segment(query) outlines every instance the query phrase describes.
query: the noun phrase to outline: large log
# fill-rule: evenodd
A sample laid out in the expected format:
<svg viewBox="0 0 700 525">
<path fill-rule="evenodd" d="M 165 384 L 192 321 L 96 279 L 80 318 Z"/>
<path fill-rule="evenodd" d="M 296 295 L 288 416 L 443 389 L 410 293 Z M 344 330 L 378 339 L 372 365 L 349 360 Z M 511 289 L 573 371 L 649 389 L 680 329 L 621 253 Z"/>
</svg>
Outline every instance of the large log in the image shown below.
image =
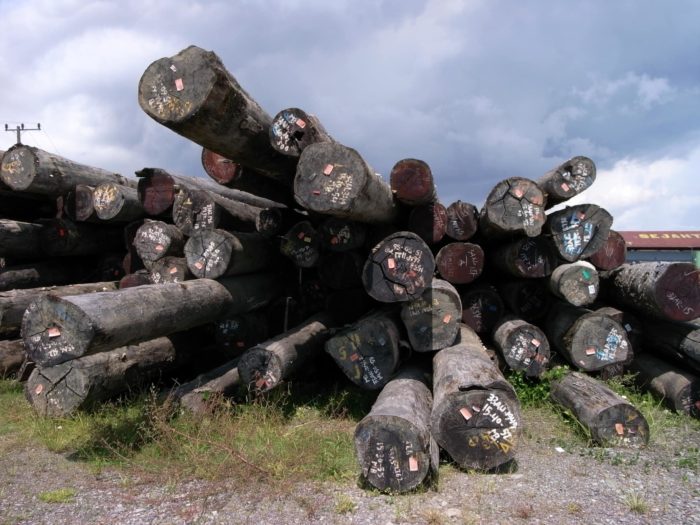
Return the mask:
<svg viewBox="0 0 700 525">
<path fill-rule="evenodd" d="M 451 242 L 440 248 L 435 258 L 436 265 L 438 272 L 443 279 L 453 284 L 467 284 L 478 278 L 482 273 L 484 266 L 484 250 L 478 245 L 473 243 L 463 242 Z"/>
<path fill-rule="evenodd" d="M 100 222 L 95 210 L 94 205 L 94 187 L 82 184 L 78 184 L 74 188 L 63 195 L 60 208 L 63 214 L 71 220 L 79 222 Z"/>
<path fill-rule="evenodd" d="M 544 212 L 545 200 L 544 194 L 534 181 L 520 177 L 512 177 L 498 183 L 489 194 L 481 211 L 479 222 L 479 231 L 488 238 L 498 238 L 520 234 L 532 237 L 539 235 L 546 220 Z"/>
<path fill-rule="evenodd" d="M 559 380 L 552 383 L 550 393 L 553 400 L 572 412 L 579 421 L 590 431 L 591 437 L 594 441 L 606 446 L 626 446 L 635 447 L 644 446 L 648 443 L 649 435 L 649 429 L 648 424 L 644 417 L 635 407 L 622 397 L 616 394 L 601 382 L 593 378 L 578 372 L 571 372 Z"/>
<path fill-rule="evenodd" d="M 684 369 L 700 375 L 700 327 L 690 322 L 675 322 L 646 319 L 641 326 L 642 334 L 641 340 L 643 348 L 650 353 L 671 362 L 676 363 Z"/>
<path fill-rule="evenodd" d="M 614 230 L 610 230 L 607 241 L 595 252 L 590 255 L 588 259 L 597 269 L 607 271 L 615 269 L 625 263 L 627 256 L 627 247 L 626 242 L 621 234 Z"/>
<path fill-rule="evenodd" d="M 512 387 L 505 379 L 473 334 L 456 345 L 439 351 L 433 359 L 433 386 L 434 400 L 431 418 L 431 432 L 438 443 L 461 468 L 488 470 L 501 466 L 514 458 L 521 427 L 519 403 Z"/>
<path fill-rule="evenodd" d="M 700 317 L 700 271 L 691 263 L 648 262 L 635 264 L 625 264 L 602 276 L 605 288 L 611 300 L 636 312 L 664 319 L 678 321 L 688 321 Z"/>
<path fill-rule="evenodd" d="M 100 220 L 114 222 L 124 222 L 129 223 L 145 217 L 146 213 L 138 197 L 138 193 L 136 187 L 128 187 L 110 182 L 97 185 L 93 192 L 93 206 L 95 213 Z"/>
<path fill-rule="evenodd" d="M 294 193 L 296 201 L 305 209 L 320 213 L 367 223 L 391 223 L 397 218 L 397 211 L 389 185 L 377 175 L 356 150 L 337 143 L 324 142 L 313 144 L 304 149 L 299 161 L 294 182 Z"/>
<path fill-rule="evenodd" d="M 504 304 L 498 292 L 494 286 L 486 283 L 476 283 L 467 287 L 461 291 L 460 296 L 462 303 L 462 322 L 479 334 L 490 333 L 497 321 L 503 316 L 504 310 Z"/>
<path fill-rule="evenodd" d="M 282 237 L 280 241 L 280 253 L 291 260 L 297 268 L 311 268 L 317 266 L 320 255 L 320 234 L 309 221 L 300 221 L 292 226 Z"/>
<path fill-rule="evenodd" d="M 256 221 L 262 209 L 250 205 L 226 198 L 206 190 L 182 188 L 176 195 L 173 205 L 172 217 L 174 223 L 185 235 L 189 236 L 198 231 L 215 229 L 217 228 L 238 231 L 251 231 L 255 229 Z"/>
<path fill-rule="evenodd" d="M 20 339 L 15 340 L 0 340 L 0 378 L 4 378 L 16 375 L 26 358 L 26 353 L 24 349 L 24 342 Z"/>
<path fill-rule="evenodd" d="M 338 252 L 354 250 L 362 248 L 366 240 L 366 225 L 362 223 L 347 220 L 335 217 L 328 217 L 319 225 L 319 229 L 321 236 L 321 248 L 327 251 Z"/>
<path fill-rule="evenodd" d="M 432 396 L 423 371 L 415 368 L 408 368 L 402 370 L 383 388 L 368 414 L 356 426 L 354 438 L 356 456 L 364 478 L 374 487 L 381 491 L 398 493 L 407 492 L 416 488 L 429 476 L 436 476 L 438 472 L 439 449 L 430 432 L 430 418 L 432 406 Z"/>
<path fill-rule="evenodd" d="M 151 283 L 156 284 L 180 282 L 190 279 L 194 277 L 189 269 L 186 258 L 182 257 L 167 256 L 150 263 L 149 279 Z"/>
<path fill-rule="evenodd" d="M 276 262 L 274 248 L 270 241 L 255 233 L 233 233 L 219 229 L 200 230 L 193 233 L 185 244 L 184 253 L 188 267 L 193 275 L 198 278 L 205 278 L 216 279 L 220 277 L 254 272 L 269 268 Z"/>
<path fill-rule="evenodd" d="M 371 297 L 381 302 L 398 302 L 411 300 L 420 297 L 426 287 L 430 285 L 435 267 L 435 261 L 432 253 L 424 241 L 414 233 L 405 231 L 399 231 L 386 237 L 373 248 L 365 263 L 362 278 L 365 289 Z"/>
<path fill-rule="evenodd" d="M 407 229 L 417 234 L 428 244 L 435 244 L 440 242 L 444 237 L 446 232 L 447 220 L 446 208 L 440 202 L 432 202 L 434 203 L 413 207 L 409 214 L 407 224 Z"/>
<path fill-rule="evenodd" d="M 549 288 L 553 295 L 575 306 L 585 306 L 593 303 L 596 299 L 600 290 L 598 273 L 593 265 L 584 261 L 578 261 L 574 263 L 563 264 L 555 268 L 549 279 Z"/>
<path fill-rule="evenodd" d="M 0 218 L 7 219 L 17 220 L 25 222 L 33 222 L 38 219 L 56 216 L 61 213 L 61 209 L 59 209 L 57 199 L 50 199 L 48 201 L 45 197 L 14 191 L 7 189 L 0 189 Z"/>
<path fill-rule="evenodd" d="M 0 257 L 7 257 L 15 259 L 34 259 L 41 258 L 43 251 L 41 243 L 41 233 L 43 226 L 39 224 L 22 222 L 6 219 L 0 219 Z"/>
<path fill-rule="evenodd" d="M 542 188 L 546 196 L 547 208 L 550 208 L 579 194 L 592 185 L 596 177 L 596 167 L 593 161 L 589 158 L 582 156 L 576 156 L 548 172 L 537 180 L 538 185 Z"/>
<path fill-rule="evenodd" d="M 548 276 L 558 264 L 558 260 L 548 241 L 542 236 L 532 238 L 522 237 L 501 244 L 489 253 L 489 260 L 495 267 L 513 277 L 522 278 L 539 278 Z"/>
<path fill-rule="evenodd" d="M 288 108 L 279 112 L 273 117 L 269 132 L 269 136 L 272 147 L 281 154 L 297 158 L 301 155 L 302 151 L 311 144 L 322 142 L 334 142 L 333 138 L 329 135 L 317 117 L 297 108 Z"/>
<path fill-rule="evenodd" d="M 433 278 L 431 286 L 427 288 L 419 298 L 402 303 L 401 318 L 405 327 L 412 349 L 417 352 L 425 352 L 436 351 L 454 344 L 458 334 L 462 311 L 462 305 L 458 292 L 449 282 L 439 279 Z"/>
<path fill-rule="evenodd" d="M 71 190 L 78 184 L 83 184 L 94 187 L 104 182 L 113 182 L 117 184 L 135 187 L 136 181 L 102 169 L 83 165 L 57 155 L 34 147 L 21 144 L 16 144 L 9 149 L 3 157 L 0 166 L 0 179 L 13 190 L 34 194 L 44 195 L 55 198 Z"/>
<path fill-rule="evenodd" d="M 608 238 L 613 219 L 611 215 L 604 209 L 594 204 L 581 204 L 550 213 L 547 217 L 545 228 L 546 235 L 559 256 L 566 261 L 571 262 L 590 257 L 604 246 Z"/>
<path fill-rule="evenodd" d="M 242 383 L 256 393 L 266 392 L 274 388 L 300 370 L 321 353 L 335 323 L 329 314 L 322 312 L 311 317 L 304 322 L 281 334 L 249 349 L 239 358 L 238 369 Z"/>
<path fill-rule="evenodd" d="M 636 355 L 630 366 L 630 371 L 636 375 L 635 380 L 641 387 L 652 392 L 656 396 L 661 398 L 666 406 L 673 410 L 693 417 L 700 418 L 700 377 L 676 367 L 663 360 L 647 354 Z"/>
<path fill-rule="evenodd" d="M 506 309 L 518 317 L 528 322 L 536 322 L 546 317 L 553 298 L 548 289 L 547 283 L 545 279 L 522 279 L 518 280 L 506 280 L 498 282 L 498 291 L 501 298 Z"/>
<path fill-rule="evenodd" d="M 542 330 L 536 326 L 514 316 L 505 316 L 496 324 L 493 335 L 493 340 L 496 347 L 500 352 L 509 368 L 516 371 L 523 371 L 526 376 L 540 378 L 549 366 L 550 356 L 550 347 L 546 336 Z"/>
<path fill-rule="evenodd" d="M 192 141 L 225 157 L 252 168 L 267 176 L 288 184 L 292 182 L 294 163 L 273 149 L 268 138 L 271 118 L 239 84 L 215 53 L 193 46 L 189 46 L 173 56 L 161 58 L 150 64 L 141 77 L 138 89 L 139 106 L 154 120 Z"/>
<path fill-rule="evenodd" d="M 478 230 L 479 218 L 479 211 L 475 205 L 458 200 L 449 205 L 446 209 L 447 219 L 446 235 L 451 238 L 458 241 L 466 241 L 475 235 Z"/>
<path fill-rule="evenodd" d="M 275 276 L 267 273 L 219 280 L 198 279 L 177 283 L 168 283 L 156 286 L 147 285 L 110 292 L 99 292 L 69 297 L 45 296 L 30 304 L 22 322 L 22 333 L 28 355 L 40 366 L 47 367 L 86 355 L 108 350 L 184 330 L 225 317 L 261 307 L 277 295 L 278 288 Z"/>
<path fill-rule="evenodd" d="M 208 412 L 219 398 L 235 394 L 241 386 L 240 377 L 237 366 L 238 362 L 236 358 L 198 376 L 194 379 L 177 387 L 169 392 L 168 399 L 191 413 L 202 415 Z"/>
<path fill-rule="evenodd" d="M 133 246 L 144 263 L 152 263 L 166 256 L 182 256 L 184 252 L 185 237 L 182 231 L 174 225 L 159 221 L 147 219 L 137 230 L 133 241 Z"/>
<path fill-rule="evenodd" d="M 399 348 L 401 331 L 400 326 L 401 321 L 394 311 L 382 309 L 370 312 L 353 324 L 337 333 L 325 343 L 325 351 L 331 355 L 345 375 L 354 383 L 366 390 L 379 390 L 389 381 L 399 365 L 400 353 Z"/>
<path fill-rule="evenodd" d="M 108 252 L 116 252 L 123 249 L 123 229 L 115 226 L 101 226 L 85 223 L 75 223 L 67 219 L 54 218 L 43 222 L 43 227 L 40 233 L 40 238 L 43 252 L 50 256 L 80 256 L 102 254 Z"/>
<path fill-rule="evenodd" d="M 437 200 L 437 192 L 431 170 L 428 164 L 421 160 L 408 158 L 398 161 L 393 167 L 390 174 L 390 186 L 395 198 L 400 202 L 409 206 L 418 206 L 431 204 Z"/>
</svg>

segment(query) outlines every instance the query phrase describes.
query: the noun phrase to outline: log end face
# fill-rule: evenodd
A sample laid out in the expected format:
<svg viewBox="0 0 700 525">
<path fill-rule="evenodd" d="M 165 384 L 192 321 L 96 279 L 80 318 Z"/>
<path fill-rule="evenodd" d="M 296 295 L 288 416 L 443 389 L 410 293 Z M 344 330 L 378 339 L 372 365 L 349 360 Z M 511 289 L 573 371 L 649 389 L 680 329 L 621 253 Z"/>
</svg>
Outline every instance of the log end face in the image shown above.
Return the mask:
<svg viewBox="0 0 700 525">
<path fill-rule="evenodd" d="M 575 322 L 564 337 L 573 365 L 583 371 L 596 371 L 614 364 L 626 362 L 632 349 L 626 332 L 622 325 L 608 316 L 594 312 L 585 314 Z"/>
<path fill-rule="evenodd" d="M 443 278 L 453 284 L 467 284 L 473 281 L 479 277 L 483 271 L 485 259 L 483 249 L 477 244 L 461 242 L 454 242 L 446 245 L 440 249 L 436 257 L 436 264 L 438 271 Z"/>
<path fill-rule="evenodd" d="M 75 369 L 69 364 L 62 364 L 47 370 L 38 367 L 33 370 L 25 385 L 25 396 L 37 414 L 45 417 L 56 418 L 67 417 L 83 406 L 88 396 L 89 388 L 83 377 L 82 371 Z"/>
<path fill-rule="evenodd" d="M 31 147 L 19 144 L 9 149 L 3 156 L 0 166 L 0 180 L 10 188 L 16 191 L 26 190 L 32 184 L 37 172 L 38 159 Z"/>
<path fill-rule="evenodd" d="M 465 241 L 474 236 L 478 229 L 478 222 L 479 218 L 477 209 L 474 205 L 460 201 L 456 201 L 448 206 L 446 210 L 447 216 L 447 220 L 446 235 L 455 240 L 460 241 Z"/>
<path fill-rule="evenodd" d="M 114 183 L 105 183 L 97 186 L 93 192 L 93 207 L 96 214 L 101 220 L 109 220 L 115 217 L 122 209 L 126 200 L 124 195 L 120 186 Z"/>
<path fill-rule="evenodd" d="M 667 319 L 675 321 L 690 321 L 700 316 L 700 271 L 691 263 L 672 263 L 665 267 L 654 288 L 655 301 L 659 306 L 661 314 Z"/>
<path fill-rule="evenodd" d="M 201 159 L 204 170 L 210 177 L 220 184 L 225 185 L 233 183 L 242 176 L 243 171 L 243 167 L 239 164 L 220 155 L 206 148 L 203 148 Z"/>
<path fill-rule="evenodd" d="M 638 409 L 627 403 L 609 407 L 598 414 L 592 423 L 591 428 L 592 437 L 598 442 L 603 445 L 635 448 L 647 446 L 649 439 L 649 427 L 647 421 Z"/>
<path fill-rule="evenodd" d="M 282 369 L 277 356 L 272 352 L 260 347 L 253 347 L 244 353 L 241 357 L 238 363 L 238 371 L 240 378 L 241 384 L 250 391 L 258 395 L 268 391 L 275 387 L 284 379 L 282 376 Z"/>
<path fill-rule="evenodd" d="M 397 162 L 393 167 L 390 174 L 390 184 L 392 192 L 397 200 L 411 206 L 428 205 L 436 200 L 436 191 L 433 176 L 430 168 L 428 164 L 421 160 L 415 159 L 404 159 Z"/>
<path fill-rule="evenodd" d="M 227 237 L 226 232 L 218 230 L 204 230 L 194 232 L 185 243 L 184 252 L 188 268 L 193 275 L 198 278 L 203 278 L 216 279 L 223 276 L 228 268 L 231 261 L 232 254 L 230 248 L 226 249 Z"/>
<path fill-rule="evenodd" d="M 309 118 L 303 110 L 296 108 L 290 108 L 280 111 L 272 120 L 269 132 L 270 142 L 273 148 L 280 153 L 292 157 L 299 157 L 304 149 L 313 142 L 311 130 L 312 124 Z"/>
</svg>

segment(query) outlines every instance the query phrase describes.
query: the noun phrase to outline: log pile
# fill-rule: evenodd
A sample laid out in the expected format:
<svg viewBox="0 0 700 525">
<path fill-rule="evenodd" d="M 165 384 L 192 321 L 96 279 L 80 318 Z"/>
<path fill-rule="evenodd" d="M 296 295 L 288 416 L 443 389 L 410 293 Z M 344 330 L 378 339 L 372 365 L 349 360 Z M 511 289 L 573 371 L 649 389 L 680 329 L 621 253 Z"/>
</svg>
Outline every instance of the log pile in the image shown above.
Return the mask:
<svg viewBox="0 0 700 525">
<path fill-rule="evenodd" d="M 638 369 L 642 383 L 669 400 L 675 409 L 698 417 L 699 328 L 689 322 L 700 315 L 699 270 L 681 262 L 628 264 L 610 213 L 592 203 L 551 210 L 595 183 L 595 163 L 586 157 L 574 157 L 538 178 L 513 177 L 495 182 L 482 208 L 460 201 L 441 203 L 430 166 L 420 159 L 399 159 L 386 182 L 356 150 L 333 139 L 318 118 L 298 108 L 283 109 L 272 119 L 238 83 L 214 53 L 191 46 L 174 56 L 158 59 L 146 69 L 139 84 L 139 104 L 148 116 L 202 147 L 202 166 L 211 179 L 175 175 L 158 168 L 139 168 L 133 180 L 19 144 L 2 155 L 0 178 L 9 189 L 0 194 L 0 255 L 9 262 L 0 272 L 0 353 L 0 374 L 11 375 L 27 360 L 37 365 L 26 384 L 27 398 L 42 415 L 61 416 L 89 407 L 145 381 L 178 377 L 181 383 L 170 398 L 192 412 L 206 410 L 211 395 L 230 396 L 240 391 L 259 396 L 313 366 L 337 366 L 348 386 L 377 391 L 376 403 L 354 434 L 358 458 L 365 479 L 381 491 L 411 491 L 437 472 L 438 445 L 463 469 L 499 469 L 516 458 L 521 424 L 518 398 L 502 372 L 513 369 L 536 381 L 554 363 L 562 362 L 577 370 L 556 384 L 551 397 L 572 411 L 601 443 L 645 445 L 649 430 L 640 412 L 611 394 L 597 378 Z M 26 213 L 24 201 L 36 202 L 37 217 Z"/>
</svg>

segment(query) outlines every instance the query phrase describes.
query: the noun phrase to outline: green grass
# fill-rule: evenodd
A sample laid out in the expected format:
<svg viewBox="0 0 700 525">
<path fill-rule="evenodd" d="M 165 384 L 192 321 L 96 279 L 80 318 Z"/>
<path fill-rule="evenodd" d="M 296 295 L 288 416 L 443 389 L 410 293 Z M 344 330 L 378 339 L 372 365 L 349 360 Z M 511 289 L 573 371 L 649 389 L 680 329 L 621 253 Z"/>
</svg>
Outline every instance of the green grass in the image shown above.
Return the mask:
<svg viewBox="0 0 700 525">
<path fill-rule="evenodd" d="M 59 489 L 40 493 L 38 496 L 40 500 L 46 503 L 69 503 L 73 501 L 77 492 L 75 489 L 69 488 L 61 488 Z"/>
</svg>

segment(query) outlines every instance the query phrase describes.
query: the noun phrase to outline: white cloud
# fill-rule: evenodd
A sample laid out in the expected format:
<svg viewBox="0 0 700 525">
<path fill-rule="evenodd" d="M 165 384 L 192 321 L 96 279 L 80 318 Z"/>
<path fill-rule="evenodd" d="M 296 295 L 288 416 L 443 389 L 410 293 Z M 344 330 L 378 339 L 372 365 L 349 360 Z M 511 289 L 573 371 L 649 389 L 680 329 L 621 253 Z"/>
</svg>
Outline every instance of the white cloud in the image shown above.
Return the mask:
<svg viewBox="0 0 700 525">
<path fill-rule="evenodd" d="M 634 72 L 628 72 L 623 76 L 611 80 L 605 79 L 599 79 L 594 81 L 591 86 L 586 89 L 573 89 L 584 103 L 600 106 L 608 104 L 613 101 L 623 101 L 619 106 L 623 109 L 628 111 L 634 108 L 648 110 L 655 104 L 663 104 L 670 101 L 676 91 L 670 84 L 668 78 L 658 77 L 651 77 L 646 74 L 640 75 Z"/>
</svg>

